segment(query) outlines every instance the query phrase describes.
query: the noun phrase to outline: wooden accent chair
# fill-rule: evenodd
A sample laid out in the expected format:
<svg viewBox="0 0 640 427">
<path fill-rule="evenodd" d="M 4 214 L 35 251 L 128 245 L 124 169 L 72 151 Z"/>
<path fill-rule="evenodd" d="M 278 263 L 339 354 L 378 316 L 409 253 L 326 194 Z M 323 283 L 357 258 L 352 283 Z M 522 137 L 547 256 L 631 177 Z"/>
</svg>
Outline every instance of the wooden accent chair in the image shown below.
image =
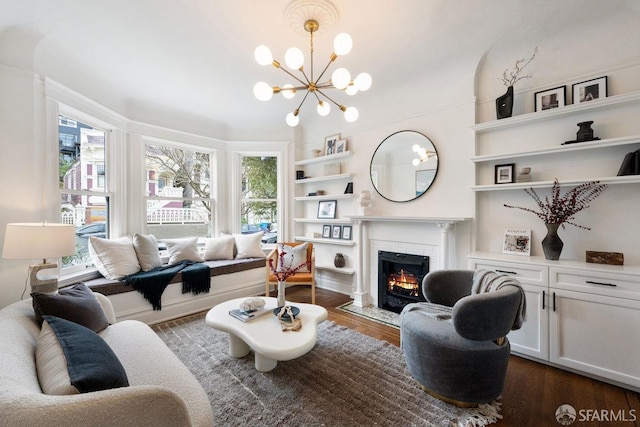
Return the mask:
<svg viewBox="0 0 640 427">
<path fill-rule="evenodd" d="M 312 299 L 311 303 L 315 305 L 315 256 L 312 242 L 294 242 L 286 243 L 277 243 L 275 248 L 267 255 L 266 262 L 266 275 L 265 296 L 269 296 L 271 287 L 273 284 L 277 288 L 278 281 L 275 275 L 270 268 L 269 260 L 273 260 L 273 264 L 277 269 L 277 266 L 280 261 L 280 253 L 279 251 L 283 244 L 287 246 L 294 247 L 305 244 L 307 245 L 307 249 L 306 254 L 309 271 L 299 271 L 286 279 L 286 285 L 310 285 L 311 289 Z"/>
</svg>

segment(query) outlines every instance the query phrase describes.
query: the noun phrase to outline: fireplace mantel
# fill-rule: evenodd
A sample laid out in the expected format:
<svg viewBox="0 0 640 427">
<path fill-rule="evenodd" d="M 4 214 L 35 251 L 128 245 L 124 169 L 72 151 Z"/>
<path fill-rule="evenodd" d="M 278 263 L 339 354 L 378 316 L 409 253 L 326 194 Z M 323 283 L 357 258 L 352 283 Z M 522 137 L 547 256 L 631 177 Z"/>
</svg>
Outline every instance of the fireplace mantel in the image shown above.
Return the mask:
<svg viewBox="0 0 640 427">
<path fill-rule="evenodd" d="M 445 269 L 450 265 L 449 256 L 449 232 L 456 229 L 454 224 L 471 220 L 471 218 L 461 217 L 421 217 L 360 215 L 358 216 L 350 216 L 349 219 L 353 222 L 357 229 L 358 252 L 357 256 L 358 262 L 356 284 L 356 290 L 354 294 L 354 305 L 362 307 L 368 305 L 368 290 L 364 290 L 364 280 L 365 276 L 363 266 L 363 261 L 368 258 L 368 247 L 364 242 L 368 242 L 367 229 L 366 223 L 387 222 L 432 224 L 440 228 L 440 243 L 439 247 L 440 257 L 439 269 Z"/>
</svg>

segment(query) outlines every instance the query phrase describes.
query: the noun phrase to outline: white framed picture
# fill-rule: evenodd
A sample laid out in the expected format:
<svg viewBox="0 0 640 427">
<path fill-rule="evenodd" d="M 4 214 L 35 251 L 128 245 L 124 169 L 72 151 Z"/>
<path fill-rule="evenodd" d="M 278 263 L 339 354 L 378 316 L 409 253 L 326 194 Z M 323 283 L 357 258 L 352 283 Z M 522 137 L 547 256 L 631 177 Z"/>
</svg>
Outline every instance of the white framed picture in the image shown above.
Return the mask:
<svg viewBox="0 0 640 427">
<path fill-rule="evenodd" d="M 522 255 L 529 256 L 531 247 L 531 229 L 506 228 L 504 232 L 503 245 L 503 254 Z"/>
</svg>

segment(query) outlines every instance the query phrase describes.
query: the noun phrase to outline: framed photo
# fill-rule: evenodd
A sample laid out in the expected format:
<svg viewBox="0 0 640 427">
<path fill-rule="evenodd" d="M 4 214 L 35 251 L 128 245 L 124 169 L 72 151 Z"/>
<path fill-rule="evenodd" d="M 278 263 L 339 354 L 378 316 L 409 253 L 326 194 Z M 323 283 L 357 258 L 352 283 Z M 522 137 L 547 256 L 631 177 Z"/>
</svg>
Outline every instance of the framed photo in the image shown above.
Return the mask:
<svg viewBox="0 0 640 427">
<path fill-rule="evenodd" d="M 346 225 L 342 227 L 342 239 L 347 240 L 351 240 L 352 232 L 352 226 L 351 226 Z"/>
<path fill-rule="evenodd" d="M 332 235 L 331 237 L 335 239 L 339 239 L 341 238 L 342 228 L 340 225 L 333 225 L 332 228 Z"/>
<path fill-rule="evenodd" d="M 562 86 L 555 88 L 538 92 L 536 92 L 534 96 L 535 100 L 535 112 L 542 111 L 566 106 L 566 86 Z"/>
<path fill-rule="evenodd" d="M 334 152 L 339 153 L 346 152 L 347 150 L 347 140 L 345 139 L 341 139 L 336 142 L 336 151 Z"/>
<path fill-rule="evenodd" d="M 329 225 L 323 225 L 322 234 L 322 238 L 331 238 L 331 226 Z"/>
<path fill-rule="evenodd" d="M 531 229 L 522 229 L 508 228 L 504 230 L 503 249 L 503 253 L 506 254 L 522 255 L 529 256 L 531 247 L 530 241 L 531 241 Z"/>
<path fill-rule="evenodd" d="M 513 183 L 515 182 L 514 177 L 514 172 L 515 166 L 514 162 L 509 164 L 495 165 L 495 184 L 502 184 Z"/>
<path fill-rule="evenodd" d="M 601 77 L 572 85 L 573 99 L 573 103 L 576 104 L 607 97 L 607 76 Z"/>
<path fill-rule="evenodd" d="M 336 212 L 337 200 L 328 200 L 326 201 L 319 201 L 318 204 L 317 219 L 334 219 L 336 216 Z"/>
<path fill-rule="evenodd" d="M 340 139 L 341 139 L 341 135 L 339 134 L 329 136 L 325 137 L 325 155 L 329 155 L 336 154 L 337 152 L 337 144 Z M 345 143 L 346 145 L 346 140 Z"/>
</svg>

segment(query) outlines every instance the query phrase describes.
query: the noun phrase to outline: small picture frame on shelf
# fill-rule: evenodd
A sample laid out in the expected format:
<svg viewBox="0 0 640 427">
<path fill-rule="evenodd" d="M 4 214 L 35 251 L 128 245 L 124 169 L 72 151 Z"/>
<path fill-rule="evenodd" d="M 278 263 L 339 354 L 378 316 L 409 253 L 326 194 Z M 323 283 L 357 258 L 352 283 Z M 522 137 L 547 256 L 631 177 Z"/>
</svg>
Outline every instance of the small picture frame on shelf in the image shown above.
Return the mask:
<svg viewBox="0 0 640 427">
<path fill-rule="evenodd" d="M 531 246 L 531 229 L 506 228 L 504 232 L 503 245 L 503 253 L 506 254 L 530 256 Z"/>
<path fill-rule="evenodd" d="M 334 239 L 340 239 L 341 237 L 342 230 L 342 226 L 338 225 L 333 225 L 332 228 L 332 236 L 330 236 Z"/>
<path fill-rule="evenodd" d="M 514 172 L 515 166 L 514 162 L 509 164 L 503 164 L 495 166 L 495 184 L 503 184 L 514 183 Z"/>
<path fill-rule="evenodd" d="M 542 91 L 534 93 L 535 105 L 535 111 L 537 112 L 566 106 L 566 86 L 563 86 L 555 88 Z"/>
<path fill-rule="evenodd" d="M 331 238 L 331 225 L 323 225 L 322 234 L 322 238 Z"/>
<path fill-rule="evenodd" d="M 572 85 L 573 103 L 577 104 L 607 97 L 607 76 L 601 77 L 578 83 Z"/>
<path fill-rule="evenodd" d="M 341 139 L 336 142 L 336 154 L 338 153 L 342 153 L 347 151 L 347 140 L 345 139 Z"/>
<path fill-rule="evenodd" d="M 337 200 L 324 200 L 318 202 L 318 206 L 317 217 L 319 219 L 334 219 L 336 216 L 336 212 Z"/>
<path fill-rule="evenodd" d="M 340 139 L 341 139 L 341 135 L 339 134 L 334 134 L 336 135 L 332 135 L 325 137 L 325 155 L 332 155 L 337 153 L 337 144 Z"/>
<path fill-rule="evenodd" d="M 342 227 L 342 234 L 341 238 L 344 240 L 351 240 L 352 232 L 352 226 L 346 225 Z"/>
</svg>

